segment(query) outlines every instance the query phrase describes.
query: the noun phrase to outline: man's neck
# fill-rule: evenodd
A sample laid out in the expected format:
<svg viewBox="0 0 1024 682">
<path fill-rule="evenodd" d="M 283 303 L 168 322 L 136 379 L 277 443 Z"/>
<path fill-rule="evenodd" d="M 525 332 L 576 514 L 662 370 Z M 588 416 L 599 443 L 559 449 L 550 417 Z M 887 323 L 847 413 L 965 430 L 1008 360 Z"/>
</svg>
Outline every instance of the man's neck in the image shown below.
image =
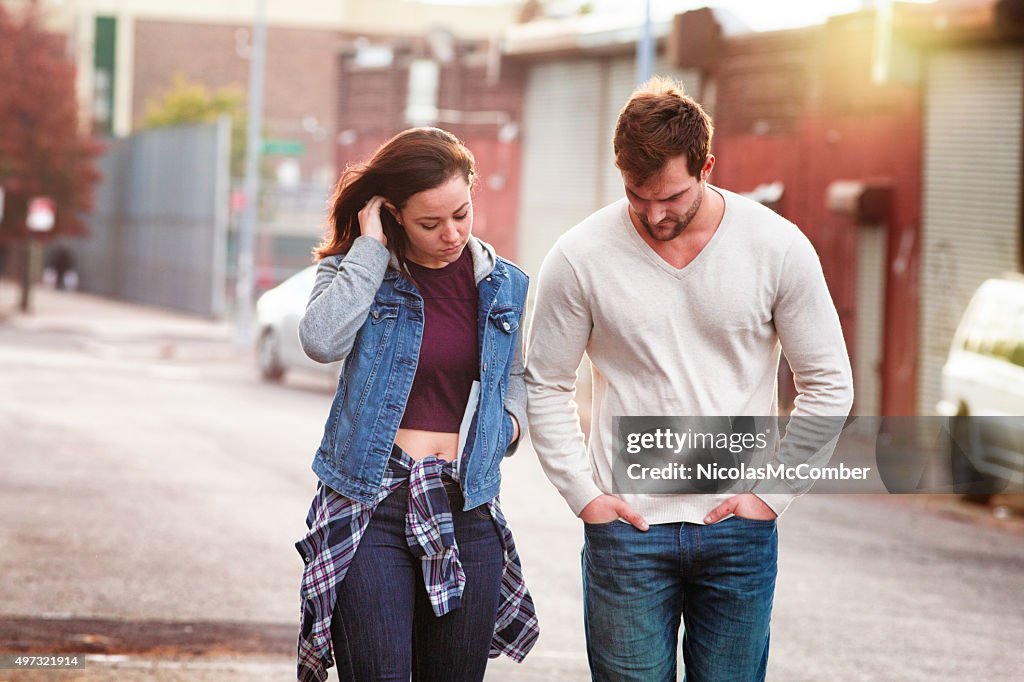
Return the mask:
<svg viewBox="0 0 1024 682">
<path fill-rule="evenodd" d="M 681 269 L 695 259 L 712 238 L 720 225 L 725 214 L 725 199 L 720 193 L 709 185 L 705 185 L 705 195 L 701 206 L 691 222 L 676 238 L 666 241 L 653 239 L 641 223 L 631 208 L 627 209 L 633 227 L 646 244 L 661 258 L 674 268 Z"/>
</svg>

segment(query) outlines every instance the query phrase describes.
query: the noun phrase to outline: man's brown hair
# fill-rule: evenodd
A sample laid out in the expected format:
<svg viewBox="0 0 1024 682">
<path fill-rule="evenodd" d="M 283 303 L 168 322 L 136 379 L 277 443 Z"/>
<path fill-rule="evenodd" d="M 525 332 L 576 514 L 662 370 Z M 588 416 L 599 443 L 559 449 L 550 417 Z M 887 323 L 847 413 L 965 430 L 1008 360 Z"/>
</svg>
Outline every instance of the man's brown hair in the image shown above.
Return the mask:
<svg viewBox="0 0 1024 682">
<path fill-rule="evenodd" d="M 710 150 L 713 127 L 711 119 L 697 102 L 685 94 L 682 84 L 668 77 L 655 76 L 636 89 L 619 114 L 614 134 L 613 145 L 616 166 L 630 182 L 641 185 L 661 170 L 669 159 L 686 154 L 688 173 L 698 179 Z"/>
</svg>

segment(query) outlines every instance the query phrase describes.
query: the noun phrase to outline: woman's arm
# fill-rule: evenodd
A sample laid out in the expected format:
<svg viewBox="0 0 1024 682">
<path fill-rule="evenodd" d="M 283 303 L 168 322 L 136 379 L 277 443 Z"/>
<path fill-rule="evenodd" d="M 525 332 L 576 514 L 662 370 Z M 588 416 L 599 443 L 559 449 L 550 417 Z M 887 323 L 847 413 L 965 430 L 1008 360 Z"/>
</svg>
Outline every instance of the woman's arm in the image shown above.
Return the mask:
<svg viewBox="0 0 1024 682">
<path fill-rule="evenodd" d="M 299 324 L 299 339 L 304 352 L 313 360 L 324 363 L 343 360 L 351 350 L 356 334 L 364 322 L 386 271 L 390 257 L 388 249 L 379 241 L 369 236 L 359 236 L 345 256 L 331 256 L 323 259 L 318 268 L 315 284 L 306 311 Z"/>
</svg>

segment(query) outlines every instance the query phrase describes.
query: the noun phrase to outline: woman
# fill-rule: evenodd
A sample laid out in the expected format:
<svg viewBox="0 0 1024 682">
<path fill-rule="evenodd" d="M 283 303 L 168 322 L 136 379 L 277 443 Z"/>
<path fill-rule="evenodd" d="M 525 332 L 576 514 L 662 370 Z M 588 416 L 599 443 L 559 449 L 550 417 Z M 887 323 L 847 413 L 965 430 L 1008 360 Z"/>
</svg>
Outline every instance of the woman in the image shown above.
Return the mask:
<svg viewBox="0 0 1024 682">
<path fill-rule="evenodd" d="M 436 128 L 413 128 L 384 143 L 366 164 L 346 169 L 337 186 L 330 214 L 331 232 L 315 253 L 320 260 L 315 286 L 298 332 L 305 352 L 319 362 L 345 361 L 313 469 L 321 481 L 307 518 L 310 533 L 296 545 L 306 564 L 302 585 L 303 613 L 298 670 L 299 680 L 325 680 L 332 650 L 343 681 L 407 680 L 456 682 L 482 680 L 488 657 L 504 653 L 520 662 L 535 642 L 538 632 L 532 601 L 524 585 L 518 555 L 498 503 L 501 458 L 514 450 L 525 423 L 525 388 L 518 332 L 529 280 L 517 267 L 495 255 L 493 248 L 472 236 L 474 158 L 456 137 Z"/>
</svg>

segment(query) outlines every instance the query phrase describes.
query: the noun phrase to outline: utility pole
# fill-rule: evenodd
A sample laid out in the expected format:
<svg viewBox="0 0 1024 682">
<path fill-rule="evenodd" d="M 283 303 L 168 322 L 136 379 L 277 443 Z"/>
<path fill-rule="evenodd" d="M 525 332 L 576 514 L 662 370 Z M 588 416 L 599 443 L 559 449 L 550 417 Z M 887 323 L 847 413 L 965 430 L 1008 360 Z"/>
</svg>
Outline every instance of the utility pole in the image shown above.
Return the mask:
<svg viewBox="0 0 1024 682">
<path fill-rule="evenodd" d="M 55 205 L 51 198 L 40 196 L 30 198 L 28 202 L 27 213 L 25 221 L 27 229 L 22 245 L 22 270 L 21 275 L 22 285 L 19 309 L 25 314 L 31 311 L 31 287 L 40 268 L 41 254 L 41 247 L 36 238 L 37 234 L 51 232 L 55 225 Z"/>
<path fill-rule="evenodd" d="M 637 46 L 636 60 L 637 66 L 636 76 L 638 85 L 643 83 L 650 79 L 653 73 L 654 53 L 654 45 L 651 12 L 651 0 L 645 0 L 645 19 L 640 40 Z"/>
<path fill-rule="evenodd" d="M 238 237 L 238 257 L 236 281 L 236 339 L 247 346 L 253 342 L 252 318 L 254 277 L 254 248 L 259 209 L 260 177 L 259 171 L 262 148 L 261 136 L 264 92 L 264 69 L 266 38 L 265 0 L 254 0 L 255 8 L 252 37 L 249 78 L 247 144 L 245 170 L 245 192 L 246 200 Z"/>
</svg>

